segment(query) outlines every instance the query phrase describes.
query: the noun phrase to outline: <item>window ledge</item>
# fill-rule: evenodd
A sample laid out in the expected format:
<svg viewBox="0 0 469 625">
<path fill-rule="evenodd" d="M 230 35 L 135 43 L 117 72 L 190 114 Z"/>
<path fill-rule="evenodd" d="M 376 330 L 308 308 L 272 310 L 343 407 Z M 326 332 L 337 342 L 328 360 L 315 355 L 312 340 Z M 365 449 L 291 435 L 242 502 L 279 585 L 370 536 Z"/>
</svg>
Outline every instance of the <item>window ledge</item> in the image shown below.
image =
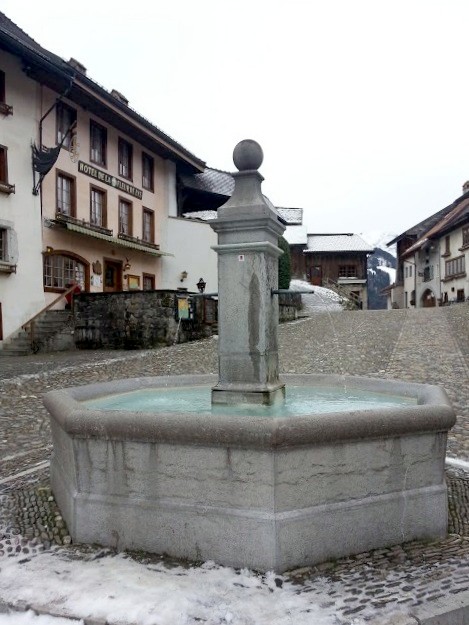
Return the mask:
<svg viewBox="0 0 469 625">
<path fill-rule="evenodd" d="M 93 224 L 84 220 L 81 220 L 71 216 L 60 213 L 56 213 L 56 221 L 74 224 L 93 231 L 109 236 L 113 236 L 113 231 L 104 227 Z"/>
<path fill-rule="evenodd" d="M 451 252 L 449 251 L 443 253 L 442 252 L 441 257 L 444 258 L 451 256 Z"/>
<path fill-rule="evenodd" d="M 159 245 L 151 242 L 140 239 L 140 238 L 129 235 L 122 233 L 118 233 L 118 238 L 134 243 L 150 247 L 153 249 L 159 250 L 160 249 Z"/>
<path fill-rule="evenodd" d="M 13 113 L 13 106 L 7 104 L 3 102 L 0 102 L 0 113 L 4 115 L 5 116 L 14 114 Z"/>
<path fill-rule="evenodd" d="M 6 261 L 0 260 L 0 273 L 7 273 L 11 274 L 12 273 L 16 273 L 17 265 Z"/>
<path fill-rule="evenodd" d="M 459 249 L 458 247 L 458 251 L 465 251 L 463 250 L 469 249 L 469 243 L 467 244 L 463 244 Z"/>
<path fill-rule="evenodd" d="M 10 194 L 15 193 L 15 185 L 12 185 L 6 182 L 0 182 L 0 192 L 7 194 Z"/>
<path fill-rule="evenodd" d="M 461 272 L 463 273 L 453 274 L 442 279 L 442 282 L 449 282 L 453 280 L 466 277 L 466 272 Z"/>
</svg>

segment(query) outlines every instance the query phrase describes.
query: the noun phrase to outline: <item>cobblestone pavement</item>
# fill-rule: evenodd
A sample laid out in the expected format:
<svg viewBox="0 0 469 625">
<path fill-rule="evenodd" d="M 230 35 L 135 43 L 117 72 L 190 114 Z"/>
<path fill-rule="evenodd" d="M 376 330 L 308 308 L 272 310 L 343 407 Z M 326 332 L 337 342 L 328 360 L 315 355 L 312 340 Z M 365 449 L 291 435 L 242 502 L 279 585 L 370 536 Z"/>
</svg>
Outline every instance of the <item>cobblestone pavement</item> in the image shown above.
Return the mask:
<svg viewBox="0 0 469 625">
<path fill-rule="evenodd" d="M 48 487 L 48 461 L 51 450 L 48 416 L 42 405 L 42 394 L 48 390 L 106 380 L 149 375 L 217 372 L 217 338 L 143 352 L 78 352 L 21 358 L 0 358 L 0 559 L 20 548 L 31 552 L 68 542 L 68 535 Z M 457 424 L 449 436 L 447 455 L 469 461 L 469 303 L 445 308 L 413 310 L 329 312 L 281 326 L 279 334 L 281 371 L 294 373 L 325 372 L 393 378 L 438 384 L 445 388 L 458 414 Z M 289 575 L 298 585 L 298 593 L 311 593 L 311 601 L 315 602 L 326 593 L 334 603 L 340 623 L 360 623 L 380 611 L 413 610 L 424 604 L 469 591 L 469 472 L 449 465 L 447 475 L 449 490 L 449 538 L 436 543 L 416 543 L 380 550 L 293 572 Z"/>
</svg>

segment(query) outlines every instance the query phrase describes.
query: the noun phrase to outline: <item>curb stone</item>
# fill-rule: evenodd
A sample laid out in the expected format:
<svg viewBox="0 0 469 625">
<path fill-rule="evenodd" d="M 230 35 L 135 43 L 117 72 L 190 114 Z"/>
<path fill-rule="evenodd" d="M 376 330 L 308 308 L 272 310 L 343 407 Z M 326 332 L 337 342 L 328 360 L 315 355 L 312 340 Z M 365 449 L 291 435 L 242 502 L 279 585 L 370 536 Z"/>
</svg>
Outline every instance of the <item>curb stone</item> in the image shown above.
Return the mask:
<svg viewBox="0 0 469 625">
<path fill-rule="evenodd" d="M 451 597 L 447 597 L 435 600 L 431 605 L 423 605 L 413 610 L 419 625 L 469 625 L 469 591 L 465 591 Z"/>
</svg>

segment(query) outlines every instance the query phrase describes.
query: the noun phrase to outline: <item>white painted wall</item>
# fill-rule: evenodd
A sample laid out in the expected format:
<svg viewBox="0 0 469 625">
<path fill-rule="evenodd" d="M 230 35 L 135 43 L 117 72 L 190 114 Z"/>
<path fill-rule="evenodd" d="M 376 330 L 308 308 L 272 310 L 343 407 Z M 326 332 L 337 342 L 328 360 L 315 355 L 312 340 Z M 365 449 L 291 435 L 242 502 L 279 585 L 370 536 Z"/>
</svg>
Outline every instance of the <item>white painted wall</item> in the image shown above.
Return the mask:
<svg viewBox="0 0 469 625">
<path fill-rule="evenodd" d="M 217 263 L 217 254 L 210 248 L 217 244 L 217 236 L 208 223 L 185 218 L 169 217 L 166 224 L 165 242 L 162 249 L 173 254 L 175 257 L 163 257 L 162 268 L 162 279 L 157 288 L 169 289 L 186 288 L 190 291 L 197 291 L 196 284 L 202 276 L 206 284 L 206 292 L 218 292 Z M 184 270 L 188 274 L 187 279 L 181 282 L 180 276 Z"/>
<path fill-rule="evenodd" d="M 441 265 L 441 271 L 442 283 L 441 285 L 442 297 L 446 292 L 449 303 L 456 301 L 458 290 L 463 289 L 465 298 L 469 297 L 469 250 L 463 248 L 462 226 L 450 233 L 450 256 L 442 256 L 440 261 Z M 455 278 L 449 280 L 445 280 L 446 276 L 446 262 L 458 258 L 465 255 L 465 275 Z M 445 251 L 445 236 L 440 240 L 441 252 Z"/>
<path fill-rule="evenodd" d="M 42 255 L 40 199 L 32 194 L 33 182 L 31 159 L 31 143 L 35 141 L 38 124 L 39 96 L 38 86 L 22 72 L 20 61 L 15 57 L 0 50 L 0 69 L 5 72 L 6 88 L 6 103 L 13 106 L 13 114 L 3 117 L 0 121 L 0 144 L 8 147 L 8 173 L 9 183 L 15 185 L 16 193 L 8 195 L 0 192 L 0 226 L 10 228 L 9 237 L 10 243 L 9 260 L 17 265 L 17 274 L 0 272 L 0 301 L 2 305 L 3 327 L 4 340 L 18 329 L 44 306 L 44 294 L 42 284 Z"/>
</svg>

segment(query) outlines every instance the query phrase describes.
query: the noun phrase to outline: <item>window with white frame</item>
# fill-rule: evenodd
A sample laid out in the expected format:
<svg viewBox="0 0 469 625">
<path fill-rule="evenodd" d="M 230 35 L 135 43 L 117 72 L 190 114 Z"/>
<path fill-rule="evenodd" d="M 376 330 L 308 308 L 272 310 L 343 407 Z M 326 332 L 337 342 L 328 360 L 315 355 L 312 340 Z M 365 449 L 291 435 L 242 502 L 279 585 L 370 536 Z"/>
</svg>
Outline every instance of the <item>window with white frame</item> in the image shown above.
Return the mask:
<svg viewBox="0 0 469 625">
<path fill-rule="evenodd" d="M 132 179 L 132 145 L 123 139 L 119 138 L 118 145 L 118 175 L 128 179 Z"/>
<path fill-rule="evenodd" d="M 7 262 L 8 260 L 8 232 L 6 228 L 0 228 L 0 261 L 2 261 Z"/>
<path fill-rule="evenodd" d="M 152 191 L 154 190 L 154 159 L 146 153 L 142 152 L 142 186 L 146 189 Z"/>
<path fill-rule="evenodd" d="M 90 193 L 90 223 L 97 226 L 104 227 L 106 226 L 106 193 L 102 190 L 91 186 Z"/>
<path fill-rule="evenodd" d="M 77 111 L 68 105 L 62 102 L 58 102 L 56 110 L 57 114 L 57 144 L 59 144 L 63 141 L 63 147 L 70 149 L 71 142 L 73 134 L 73 129 L 76 123 L 77 117 Z"/>
<path fill-rule="evenodd" d="M 132 234 L 132 204 L 126 200 L 120 199 L 119 202 L 119 233 L 131 236 Z"/>
<path fill-rule="evenodd" d="M 154 212 L 148 209 L 144 208 L 143 211 L 142 237 L 145 242 L 154 243 Z"/>
<path fill-rule="evenodd" d="M 464 255 L 459 257 L 452 260 L 446 261 L 445 265 L 446 275 L 445 277 L 447 278 L 461 274 L 465 273 L 465 259 Z"/>
<path fill-rule="evenodd" d="M 85 279 L 86 273 L 84 264 L 69 256 L 56 254 L 48 254 L 44 256 L 44 287 L 63 289 L 67 288 L 71 284 L 75 283 L 79 285 L 82 290 L 85 290 Z"/>
<path fill-rule="evenodd" d="M 465 226 L 462 230 L 462 242 L 463 246 L 469 246 L 469 226 Z"/>
<path fill-rule="evenodd" d="M 105 167 L 106 163 L 107 133 L 106 128 L 91 120 L 90 125 L 90 160 L 92 162 Z"/>
<path fill-rule="evenodd" d="M 68 216 L 75 216 L 75 179 L 72 177 L 58 172 L 56 182 L 56 212 Z"/>
</svg>

